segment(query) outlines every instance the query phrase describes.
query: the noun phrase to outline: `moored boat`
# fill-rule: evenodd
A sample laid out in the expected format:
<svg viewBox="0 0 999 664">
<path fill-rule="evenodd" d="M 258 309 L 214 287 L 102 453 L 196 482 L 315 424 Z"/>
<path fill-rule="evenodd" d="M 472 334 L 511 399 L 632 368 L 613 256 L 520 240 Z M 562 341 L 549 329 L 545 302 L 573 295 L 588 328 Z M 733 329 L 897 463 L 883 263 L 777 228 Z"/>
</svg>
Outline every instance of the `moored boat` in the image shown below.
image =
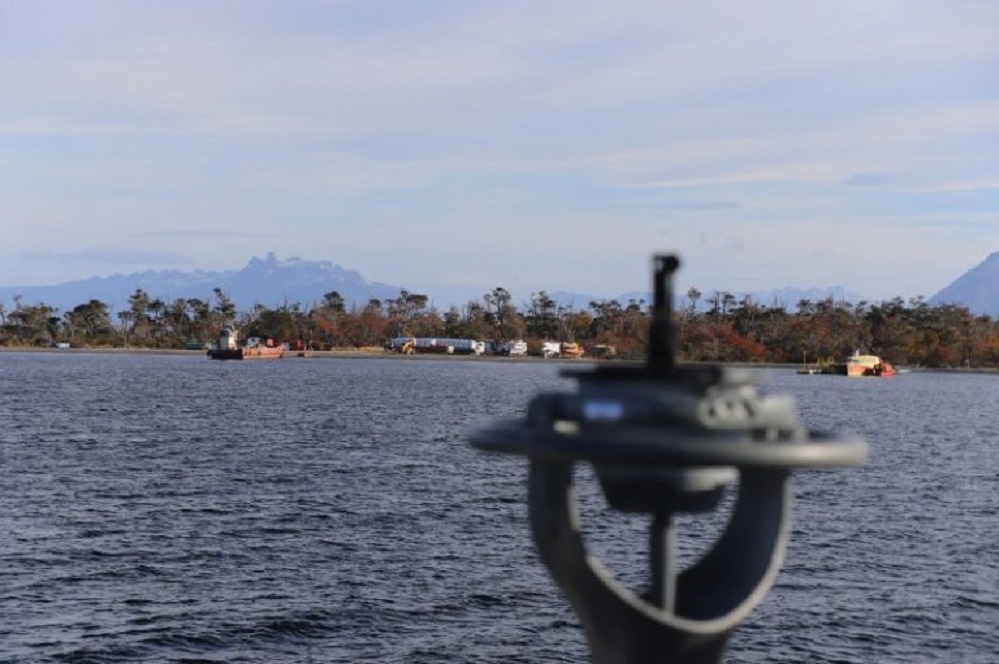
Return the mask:
<svg viewBox="0 0 999 664">
<path fill-rule="evenodd" d="M 275 344 L 271 338 L 264 341 L 254 337 L 248 339 L 246 343 L 242 345 L 238 343 L 238 332 L 232 328 L 224 328 L 220 333 L 217 345 L 208 350 L 208 358 L 218 360 L 278 359 L 283 356 L 283 347 Z"/>
<path fill-rule="evenodd" d="M 815 364 L 803 364 L 797 371 L 798 374 L 811 375 L 818 375 L 823 374 L 827 375 L 837 373 L 836 369 L 837 363 L 831 358 L 820 358 Z"/>
<path fill-rule="evenodd" d="M 584 353 L 583 345 L 573 342 L 561 342 L 543 341 L 540 350 L 540 355 L 545 358 L 557 358 L 561 357 L 574 359 L 582 357 Z"/>
<path fill-rule="evenodd" d="M 857 351 L 852 355 L 846 358 L 844 362 L 835 364 L 833 373 L 853 377 L 869 376 L 880 377 L 889 377 L 895 375 L 896 371 L 890 363 L 877 355 L 865 355 Z"/>
</svg>

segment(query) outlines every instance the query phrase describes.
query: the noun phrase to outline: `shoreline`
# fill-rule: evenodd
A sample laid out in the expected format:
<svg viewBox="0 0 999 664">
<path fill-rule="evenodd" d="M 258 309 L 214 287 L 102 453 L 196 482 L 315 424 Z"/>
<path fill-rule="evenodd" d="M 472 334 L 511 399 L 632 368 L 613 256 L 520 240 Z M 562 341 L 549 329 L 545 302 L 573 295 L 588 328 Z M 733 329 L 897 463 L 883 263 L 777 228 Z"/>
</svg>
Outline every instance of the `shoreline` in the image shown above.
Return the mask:
<svg viewBox="0 0 999 664">
<path fill-rule="evenodd" d="M 546 358 L 538 356 L 464 355 L 451 355 L 431 353 L 425 354 L 405 355 L 387 351 L 379 347 L 322 351 L 318 350 L 308 351 L 310 355 L 303 357 L 296 355 L 300 351 L 289 350 L 279 359 L 292 360 L 323 359 L 375 359 L 379 358 L 406 361 L 452 361 L 545 362 L 559 364 L 605 365 L 610 364 L 630 365 L 639 364 L 642 360 L 615 360 L 588 358 Z M 64 354 L 123 354 L 193 356 L 206 354 L 203 350 L 107 347 L 61 348 L 15 347 L 0 346 L 0 352 L 19 353 L 26 352 Z M 902 375 L 909 373 L 994 374 L 999 374 L 999 367 L 966 367 L 933 368 L 900 366 L 899 370 Z M 794 363 L 680 362 L 681 365 L 702 365 L 715 364 L 723 366 L 752 369 L 779 369 L 798 370 L 802 365 Z"/>
<path fill-rule="evenodd" d="M 455 361 L 470 360 L 516 362 L 533 361 L 591 363 L 602 363 L 614 360 L 597 360 L 590 358 L 545 358 L 536 356 L 466 355 L 450 355 L 439 353 L 426 353 L 407 355 L 387 351 L 379 347 L 373 347 L 366 349 L 349 349 L 324 351 L 316 350 L 307 351 L 308 355 L 303 357 L 297 354 L 304 351 L 286 350 L 280 359 L 294 359 L 382 358 L 409 361 Z M 28 347 L 0 347 L 0 352 L 21 353 L 27 352 L 59 354 L 123 354 L 146 355 L 205 356 L 206 350 L 141 348 L 76 347 L 70 348 Z M 616 362 L 629 363 L 626 359 Z"/>
</svg>

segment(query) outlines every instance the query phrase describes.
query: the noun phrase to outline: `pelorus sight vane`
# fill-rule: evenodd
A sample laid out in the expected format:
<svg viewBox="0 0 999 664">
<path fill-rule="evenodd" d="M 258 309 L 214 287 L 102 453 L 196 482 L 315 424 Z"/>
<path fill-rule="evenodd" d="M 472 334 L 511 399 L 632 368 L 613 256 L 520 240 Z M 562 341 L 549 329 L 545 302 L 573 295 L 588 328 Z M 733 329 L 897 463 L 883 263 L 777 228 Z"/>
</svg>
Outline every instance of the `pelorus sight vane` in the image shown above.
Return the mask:
<svg viewBox="0 0 999 664">
<path fill-rule="evenodd" d="M 584 627 L 593 662 L 599 664 L 652 662 L 721 663 L 728 637 L 770 590 L 781 565 L 790 531 L 791 495 L 790 472 L 799 468 L 826 468 L 857 465 L 866 459 L 866 443 L 859 438 L 807 430 L 797 419 L 790 396 L 758 394 L 748 371 L 715 365 L 681 365 L 675 361 L 672 313 L 672 277 L 680 262 L 673 254 L 654 257 L 654 299 L 650 317 L 648 356 L 643 366 L 609 365 L 563 372 L 578 381 L 578 391 L 538 394 L 529 403 L 525 419 L 498 422 L 473 430 L 469 439 L 478 449 L 524 455 L 528 458 L 528 506 L 532 533 L 541 558 L 568 599 Z M 572 470 L 578 462 L 589 462 L 611 509 L 650 515 L 649 587 L 638 593 L 621 585 L 588 550 L 578 524 Z M 710 551 L 681 571 L 676 563 L 674 514 L 711 511 L 717 507 L 725 488 L 739 485 L 730 519 Z"/>
</svg>

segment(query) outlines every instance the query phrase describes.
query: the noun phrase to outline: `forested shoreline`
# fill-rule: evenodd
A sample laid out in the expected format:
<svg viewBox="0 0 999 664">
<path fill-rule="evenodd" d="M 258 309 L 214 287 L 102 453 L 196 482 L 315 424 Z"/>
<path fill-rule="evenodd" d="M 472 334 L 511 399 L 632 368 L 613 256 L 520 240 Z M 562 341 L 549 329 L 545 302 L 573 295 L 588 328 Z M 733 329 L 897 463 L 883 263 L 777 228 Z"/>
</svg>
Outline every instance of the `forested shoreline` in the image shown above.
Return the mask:
<svg viewBox="0 0 999 664">
<path fill-rule="evenodd" d="M 350 306 L 333 290 L 316 304 L 287 303 L 275 308 L 259 305 L 241 312 L 219 287 L 208 298 L 180 298 L 167 302 L 139 289 L 130 295 L 128 308 L 114 313 L 109 305 L 94 298 L 63 313 L 43 303 L 27 303 L 16 297 L 11 306 L 0 302 L 0 347 L 48 347 L 59 344 L 87 348 L 116 348 L 181 349 L 214 341 L 223 327 L 236 327 L 244 337 L 272 338 L 280 342 L 300 343 L 318 350 L 344 350 L 383 346 L 389 338 L 404 336 L 462 338 L 494 341 L 527 340 L 530 352 L 538 352 L 543 340 L 574 341 L 589 349 L 613 347 L 621 360 L 645 357 L 649 323 L 649 304 L 643 300 L 598 300 L 579 310 L 556 302 L 543 291 L 518 307 L 506 289 L 499 286 L 477 300 L 441 311 L 431 305 L 429 296 L 402 291 L 397 298 Z M 857 350 L 885 357 L 894 364 L 932 368 L 999 368 L 999 322 L 986 315 L 975 315 L 962 305 L 930 305 L 922 297 L 850 304 L 829 299 L 766 304 L 720 291 L 706 296 L 691 288 L 673 312 L 679 361 L 771 363 L 806 363 L 841 358 Z"/>
</svg>

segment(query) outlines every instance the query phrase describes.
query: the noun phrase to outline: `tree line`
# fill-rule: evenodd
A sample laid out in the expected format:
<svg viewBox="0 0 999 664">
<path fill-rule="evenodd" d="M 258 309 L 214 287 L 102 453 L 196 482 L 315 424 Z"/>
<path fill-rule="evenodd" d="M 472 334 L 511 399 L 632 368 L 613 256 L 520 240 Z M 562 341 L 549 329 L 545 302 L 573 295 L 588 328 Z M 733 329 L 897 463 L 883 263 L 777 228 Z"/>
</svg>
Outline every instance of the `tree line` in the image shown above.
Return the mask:
<svg viewBox="0 0 999 664">
<path fill-rule="evenodd" d="M 61 314 L 45 303 L 27 304 L 15 296 L 11 309 L 0 302 L 0 346 L 43 347 L 67 343 L 75 347 L 127 347 L 173 349 L 198 346 L 215 340 L 223 327 L 236 327 L 246 337 L 270 338 L 323 350 L 379 347 L 392 337 L 439 337 L 502 341 L 524 339 L 535 352 L 544 340 L 573 341 L 588 347 L 613 347 L 621 359 L 640 359 L 646 356 L 650 310 L 645 300 L 598 300 L 582 310 L 558 303 L 542 291 L 518 308 L 507 290 L 499 286 L 476 300 L 441 311 L 431 305 L 428 296 L 402 290 L 395 299 L 372 299 L 362 306 L 348 305 L 336 290 L 326 293 L 321 301 L 305 306 L 296 302 L 274 307 L 260 305 L 240 312 L 224 291 L 216 287 L 207 299 L 180 298 L 167 302 L 138 289 L 130 295 L 127 308 L 113 315 L 109 304 L 93 299 Z M 884 357 L 895 364 L 934 367 L 999 367 L 999 321 L 953 304 L 930 305 L 922 297 L 850 304 L 832 299 L 800 300 L 793 310 L 783 303 L 761 304 L 747 296 L 740 299 L 727 292 L 715 292 L 706 297 L 693 287 L 673 311 L 679 361 L 805 363 L 842 358 L 857 349 Z"/>
</svg>

